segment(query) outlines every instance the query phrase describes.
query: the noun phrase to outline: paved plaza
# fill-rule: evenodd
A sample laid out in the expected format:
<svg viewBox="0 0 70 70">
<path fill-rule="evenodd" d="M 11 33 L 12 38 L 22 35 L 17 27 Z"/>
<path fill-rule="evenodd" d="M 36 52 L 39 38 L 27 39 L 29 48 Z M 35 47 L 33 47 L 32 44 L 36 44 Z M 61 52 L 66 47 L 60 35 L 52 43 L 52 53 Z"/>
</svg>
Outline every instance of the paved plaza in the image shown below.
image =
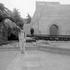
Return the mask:
<svg viewBox="0 0 70 70">
<path fill-rule="evenodd" d="M 15 50 L 13 49 L 8 49 L 10 50 L 4 49 L 0 49 L 0 70 L 70 70 L 70 53 L 69 55 L 70 52 L 66 50 L 64 50 L 64 51 L 59 49 L 58 51 L 58 49 L 46 48 L 47 49 L 43 48 L 40 48 L 40 49 L 36 47 L 36 48 L 33 47 L 32 49 L 32 46 L 30 50 L 29 48 L 27 49 L 25 54 L 21 54 L 20 50 L 16 49 Z M 57 51 L 61 52 L 61 51 L 64 53 L 58 53 Z M 9 45 L 4 45 L 7 46 L 11 46 Z M 12 47 L 12 44 L 11 45 Z M 13 45 L 14 47 L 14 44 Z M 68 54 L 65 54 L 66 53 Z"/>
</svg>

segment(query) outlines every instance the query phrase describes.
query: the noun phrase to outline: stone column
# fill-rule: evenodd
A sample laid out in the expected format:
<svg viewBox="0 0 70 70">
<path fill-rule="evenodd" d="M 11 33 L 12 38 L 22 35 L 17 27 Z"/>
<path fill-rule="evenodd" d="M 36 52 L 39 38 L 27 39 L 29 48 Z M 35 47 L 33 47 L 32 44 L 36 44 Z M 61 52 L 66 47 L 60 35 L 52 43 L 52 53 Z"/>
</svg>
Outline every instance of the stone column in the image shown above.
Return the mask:
<svg viewBox="0 0 70 70">
<path fill-rule="evenodd" d="M 26 42 L 24 30 L 21 30 L 19 34 L 19 45 L 21 53 L 25 54 L 23 53 L 25 53 Z"/>
</svg>

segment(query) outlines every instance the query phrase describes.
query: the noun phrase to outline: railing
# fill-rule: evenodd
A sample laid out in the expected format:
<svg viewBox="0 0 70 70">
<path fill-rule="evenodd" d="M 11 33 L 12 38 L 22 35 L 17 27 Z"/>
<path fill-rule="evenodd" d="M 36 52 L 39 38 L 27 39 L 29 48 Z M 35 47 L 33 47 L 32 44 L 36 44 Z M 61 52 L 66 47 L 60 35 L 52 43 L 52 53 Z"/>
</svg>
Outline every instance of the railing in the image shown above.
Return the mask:
<svg viewBox="0 0 70 70">
<path fill-rule="evenodd" d="M 40 40 L 44 40 L 57 41 L 70 41 L 70 35 L 27 35 L 27 37 L 32 37 L 33 39 Z"/>
</svg>

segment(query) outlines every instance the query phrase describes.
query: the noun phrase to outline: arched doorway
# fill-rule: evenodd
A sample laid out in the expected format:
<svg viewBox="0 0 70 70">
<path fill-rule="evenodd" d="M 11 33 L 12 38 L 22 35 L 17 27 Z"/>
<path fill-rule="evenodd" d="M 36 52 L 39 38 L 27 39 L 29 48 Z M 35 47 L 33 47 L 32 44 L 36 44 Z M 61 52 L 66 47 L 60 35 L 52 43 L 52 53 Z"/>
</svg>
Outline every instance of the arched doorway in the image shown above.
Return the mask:
<svg viewBox="0 0 70 70">
<path fill-rule="evenodd" d="M 34 28 L 31 28 L 30 30 L 30 34 L 33 35 L 34 35 Z"/>
<path fill-rule="evenodd" d="M 51 24 L 50 31 L 50 35 L 59 35 L 59 29 L 58 25 L 54 24 L 52 26 Z"/>
</svg>

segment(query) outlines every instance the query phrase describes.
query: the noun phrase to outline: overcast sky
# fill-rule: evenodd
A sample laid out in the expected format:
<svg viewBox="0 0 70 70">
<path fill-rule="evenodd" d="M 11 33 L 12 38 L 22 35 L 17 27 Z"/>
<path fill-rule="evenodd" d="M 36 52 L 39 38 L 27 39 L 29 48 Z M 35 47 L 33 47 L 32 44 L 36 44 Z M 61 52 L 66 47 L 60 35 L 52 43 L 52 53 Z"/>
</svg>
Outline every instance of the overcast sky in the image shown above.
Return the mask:
<svg viewBox="0 0 70 70">
<path fill-rule="evenodd" d="M 38 1 L 47 1 L 52 2 L 50 1 L 59 2 L 63 4 L 70 4 L 70 0 L 0 0 L 0 3 L 6 4 L 4 5 L 11 10 L 14 8 L 20 9 L 19 10 L 21 14 L 23 18 L 24 17 L 29 13 L 32 17 L 33 16 L 35 9 L 35 2 Z"/>
</svg>

